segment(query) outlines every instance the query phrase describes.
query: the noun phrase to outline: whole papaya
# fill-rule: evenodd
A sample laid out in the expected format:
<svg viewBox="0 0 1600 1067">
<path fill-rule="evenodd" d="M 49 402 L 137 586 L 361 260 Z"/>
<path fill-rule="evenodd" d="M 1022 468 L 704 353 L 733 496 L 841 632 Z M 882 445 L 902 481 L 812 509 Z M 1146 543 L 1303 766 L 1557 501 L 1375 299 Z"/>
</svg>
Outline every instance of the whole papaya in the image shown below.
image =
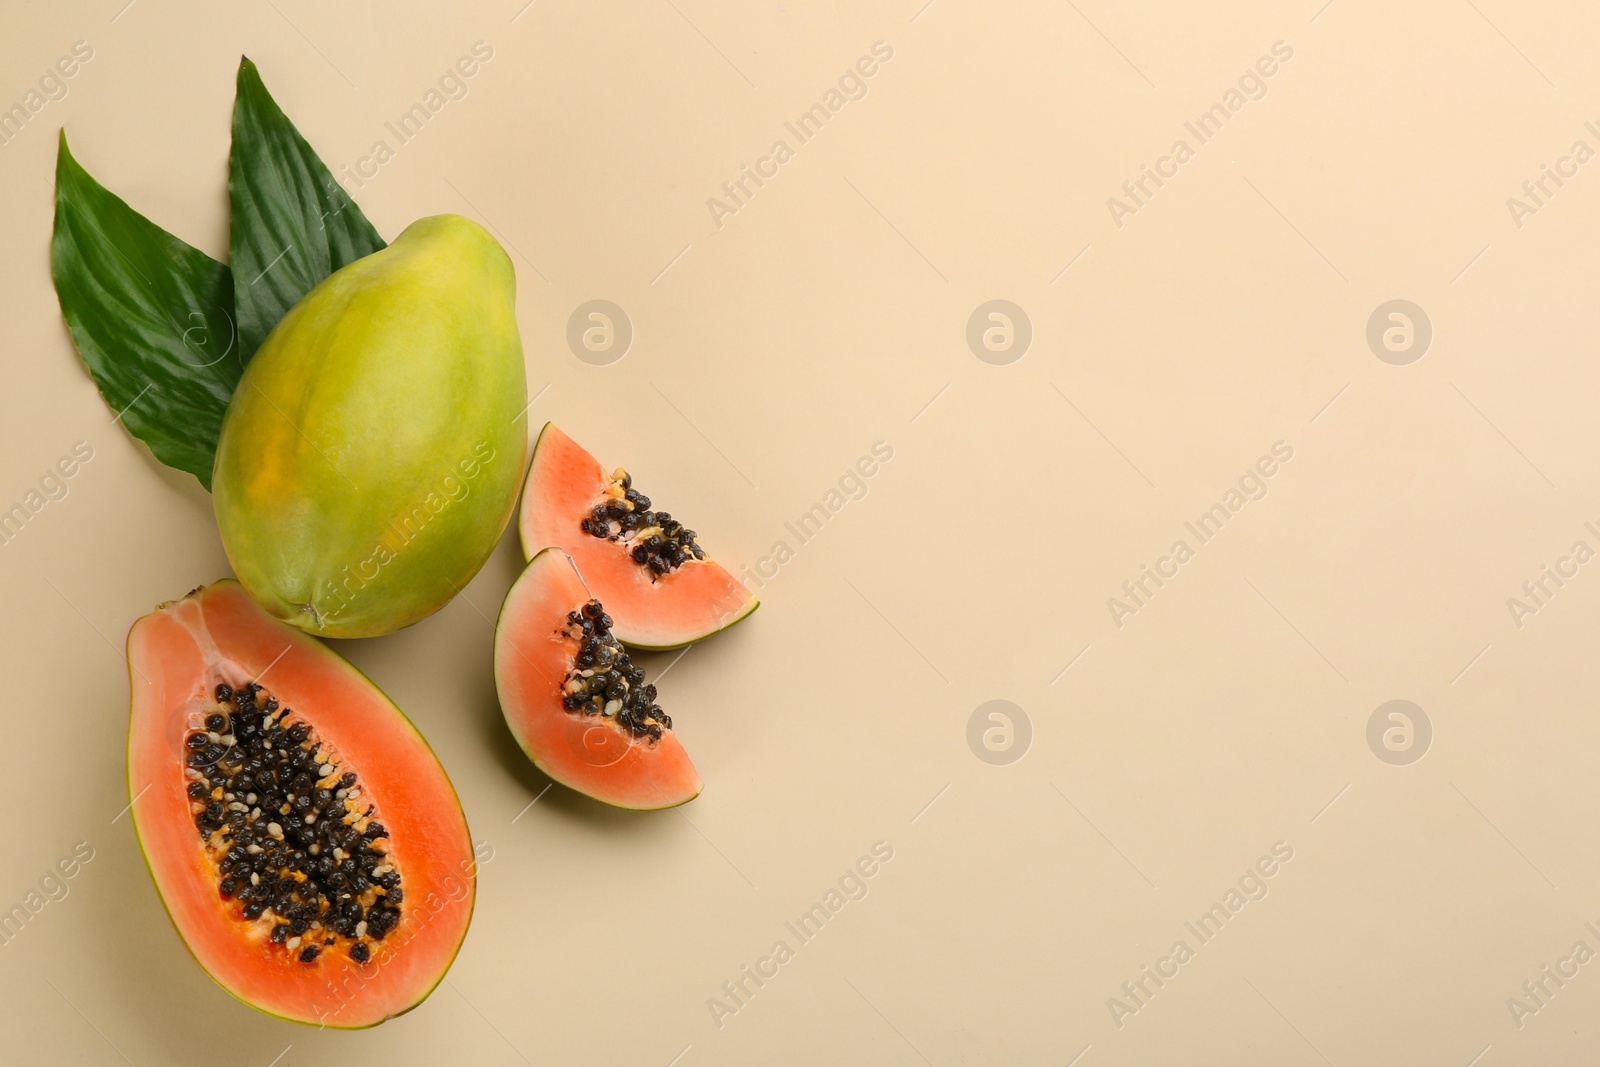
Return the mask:
<svg viewBox="0 0 1600 1067">
<path fill-rule="evenodd" d="M 416 622 L 443 606 L 483 566 L 512 513 L 527 449 L 526 428 L 519 418 L 527 402 L 524 362 L 514 311 L 515 273 L 507 254 L 485 230 L 460 216 L 442 215 L 416 220 L 389 247 L 347 265 L 318 284 L 274 328 L 247 366 L 227 409 L 217 450 L 213 481 L 214 506 L 226 553 L 241 583 L 268 612 L 303 630 L 330 637 L 378 636 Z"/>
</svg>

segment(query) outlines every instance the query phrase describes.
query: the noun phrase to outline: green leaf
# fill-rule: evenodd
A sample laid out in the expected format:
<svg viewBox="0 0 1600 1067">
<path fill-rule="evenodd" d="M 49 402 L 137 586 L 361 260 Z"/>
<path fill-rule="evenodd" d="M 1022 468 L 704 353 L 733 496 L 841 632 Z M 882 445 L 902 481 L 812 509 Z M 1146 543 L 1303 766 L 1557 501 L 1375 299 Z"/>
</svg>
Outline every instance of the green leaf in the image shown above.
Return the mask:
<svg viewBox="0 0 1600 1067">
<path fill-rule="evenodd" d="M 231 217 L 230 254 L 242 352 L 247 360 L 287 311 L 316 284 L 346 264 L 386 247 L 384 241 L 272 99 L 252 62 L 244 57 L 238 70 L 229 171 Z"/>
<path fill-rule="evenodd" d="M 76 346 L 102 394 L 122 423 L 166 465 L 191 473 L 209 490 L 216 444 L 226 407 L 243 368 L 233 318 L 233 289 L 229 268 L 150 222 L 93 179 L 71 156 L 63 129 L 58 152 L 52 270 L 60 306 Z"/>
<path fill-rule="evenodd" d="M 154 225 L 89 176 L 70 154 L 64 132 L 60 141 L 52 267 L 60 304 L 75 343 L 107 403 L 162 462 L 195 475 L 209 490 L 217 440 L 226 408 L 247 360 L 283 315 L 319 281 L 346 264 L 386 245 L 268 94 L 253 64 L 244 58 L 239 69 L 229 169 L 231 217 L 230 248 L 233 270 Z"/>
</svg>

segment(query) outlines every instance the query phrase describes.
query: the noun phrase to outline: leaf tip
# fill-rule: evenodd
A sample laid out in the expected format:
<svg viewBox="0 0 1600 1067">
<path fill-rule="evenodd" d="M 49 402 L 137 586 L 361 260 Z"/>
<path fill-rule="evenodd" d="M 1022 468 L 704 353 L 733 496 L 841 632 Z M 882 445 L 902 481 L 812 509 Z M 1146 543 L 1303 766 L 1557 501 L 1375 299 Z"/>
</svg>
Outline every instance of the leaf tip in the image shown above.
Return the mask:
<svg viewBox="0 0 1600 1067">
<path fill-rule="evenodd" d="M 66 133 L 66 128 L 61 126 L 58 137 L 58 149 L 56 167 L 56 183 L 58 199 L 61 194 L 61 187 L 64 179 L 80 168 L 70 149 Z"/>
</svg>

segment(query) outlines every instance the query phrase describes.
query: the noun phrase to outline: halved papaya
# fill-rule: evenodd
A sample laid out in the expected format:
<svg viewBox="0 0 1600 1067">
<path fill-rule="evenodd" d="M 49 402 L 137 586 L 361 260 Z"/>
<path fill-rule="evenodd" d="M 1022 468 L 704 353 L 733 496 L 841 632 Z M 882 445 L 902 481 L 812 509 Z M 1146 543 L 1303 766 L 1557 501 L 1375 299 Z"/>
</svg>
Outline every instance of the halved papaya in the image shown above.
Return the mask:
<svg viewBox="0 0 1600 1067">
<path fill-rule="evenodd" d="M 630 474 L 620 468 L 608 474 L 596 459 L 550 422 L 541 430 L 525 484 L 519 517 L 519 528 L 525 559 L 553 546 L 572 556 L 590 590 L 614 619 L 613 635 L 626 645 L 659 651 L 693 643 L 743 620 L 760 605 L 726 568 L 711 560 L 693 532 L 666 512 L 652 510 L 651 500 L 634 488 Z"/>
<path fill-rule="evenodd" d="M 366 1028 L 416 1007 L 442 979 L 465 937 L 474 904 L 477 864 L 459 801 L 439 761 L 405 716 L 359 671 L 319 641 L 267 615 L 234 580 L 224 580 L 163 605 L 133 625 L 126 644 L 132 694 L 128 748 L 128 780 L 133 823 L 156 888 L 180 937 L 206 972 L 228 992 L 252 1007 L 292 1021 L 338 1028 Z"/>
<path fill-rule="evenodd" d="M 671 718 L 655 703 L 656 691 L 614 637 L 609 610 L 593 597 L 568 556 L 556 548 L 539 551 L 507 594 L 496 629 L 495 677 L 503 712 L 514 736 L 534 764 L 556 781 L 616 807 L 650 810 L 675 806 L 693 799 L 703 788 L 700 778 L 672 730 Z"/>
</svg>

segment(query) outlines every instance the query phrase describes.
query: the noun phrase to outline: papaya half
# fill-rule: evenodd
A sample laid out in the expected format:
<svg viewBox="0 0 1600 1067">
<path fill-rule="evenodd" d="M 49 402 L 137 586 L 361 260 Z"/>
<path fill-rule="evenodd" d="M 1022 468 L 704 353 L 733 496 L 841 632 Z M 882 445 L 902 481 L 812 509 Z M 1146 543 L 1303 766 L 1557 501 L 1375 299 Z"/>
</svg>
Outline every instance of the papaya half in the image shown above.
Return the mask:
<svg viewBox="0 0 1600 1067">
<path fill-rule="evenodd" d="M 376 636 L 410 625 L 440 608 L 483 566 L 511 515 L 527 451 L 525 369 L 515 314 L 514 268 L 501 246 L 480 226 L 459 216 L 442 214 L 413 222 L 392 244 L 335 272 L 307 293 L 273 329 L 244 371 L 223 420 L 212 480 L 215 512 L 228 559 L 243 586 L 272 615 L 313 634 L 336 637 Z"/>
<path fill-rule="evenodd" d="M 132 696 L 128 742 L 128 782 L 133 825 L 159 895 L 181 939 L 204 970 L 228 992 L 254 1008 L 292 1021 L 336 1028 L 366 1028 L 414 1008 L 441 981 L 464 940 L 474 905 L 477 861 L 459 801 L 439 761 L 403 714 L 359 671 L 319 641 L 270 617 L 234 581 L 225 579 L 165 605 L 134 623 L 126 643 Z"/>
</svg>

